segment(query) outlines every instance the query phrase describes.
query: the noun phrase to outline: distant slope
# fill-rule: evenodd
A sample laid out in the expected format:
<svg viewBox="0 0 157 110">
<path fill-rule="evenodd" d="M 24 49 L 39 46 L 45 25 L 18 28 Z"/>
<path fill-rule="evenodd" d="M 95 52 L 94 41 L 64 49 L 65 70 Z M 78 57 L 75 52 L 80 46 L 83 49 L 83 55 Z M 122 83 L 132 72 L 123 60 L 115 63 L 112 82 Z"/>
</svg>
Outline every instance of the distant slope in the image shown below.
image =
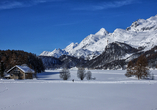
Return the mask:
<svg viewBox="0 0 157 110">
<path fill-rule="evenodd" d="M 44 65 L 45 69 L 52 69 L 59 68 L 62 63 L 59 59 L 51 56 L 39 56 L 39 58 L 41 58 Z"/>
<path fill-rule="evenodd" d="M 157 68 L 157 46 L 156 46 L 150 50 L 147 51 L 142 53 L 141 55 L 144 55 L 146 58 L 148 62 L 148 66 L 151 68 Z M 136 63 L 137 59 L 138 58 L 136 58 L 131 61 L 134 63 Z"/>
<path fill-rule="evenodd" d="M 45 68 L 48 69 L 64 68 L 66 68 L 79 67 L 85 65 L 85 64 L 87 61 L 82 58 L 78 58 L 71 56 L 65 55 L 60 56 L 59 58 L 57 58 L 50 56 L 39 56 L 39 58 L 41 58 L 43 62 Z"/>
</svg>

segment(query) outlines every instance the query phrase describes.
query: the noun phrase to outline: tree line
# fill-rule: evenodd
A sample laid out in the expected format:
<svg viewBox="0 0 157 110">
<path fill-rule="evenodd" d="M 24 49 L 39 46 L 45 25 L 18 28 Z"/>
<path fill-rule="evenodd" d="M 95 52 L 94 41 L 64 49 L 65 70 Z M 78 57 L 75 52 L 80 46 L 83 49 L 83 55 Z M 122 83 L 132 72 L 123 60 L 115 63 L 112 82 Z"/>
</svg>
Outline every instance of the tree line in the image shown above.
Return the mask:
<svg viewBox="0 0 157 110">
<path fill-rule="evenodd" d="M 16 65 L 18 65 L 27 64 L 31 69 L 35 70 L 36 73 L 40 73 L 40 72 L 44 71 L 44 66 L 42 61 L 39 57 L 32 53 L 25 52 L 21 50 L 0 50 L 0 61 L 3 62 L 3 67 L 5 71 L 9 70 L 11 68 Z"/>
<path fill-rule="evenodd" d="M 81 67 L 79 69 L 78 67 L 77 73 L 77 77 L 81 80 L 82 80 L 86 77 L 87 80 L 95 79 L 96 78 L 92 78 L 92 74 L 91 71 L 87 71 L 86 73 L 85 68 Z M 59 75 L 61 79 L 66 80 L 67 80 L 71 77 L 70 72 L 67 68 L 63 68 L 60 72 L 60 75 Z M 74 79 L 73 80 L 74 82 Z"/>
</svg>

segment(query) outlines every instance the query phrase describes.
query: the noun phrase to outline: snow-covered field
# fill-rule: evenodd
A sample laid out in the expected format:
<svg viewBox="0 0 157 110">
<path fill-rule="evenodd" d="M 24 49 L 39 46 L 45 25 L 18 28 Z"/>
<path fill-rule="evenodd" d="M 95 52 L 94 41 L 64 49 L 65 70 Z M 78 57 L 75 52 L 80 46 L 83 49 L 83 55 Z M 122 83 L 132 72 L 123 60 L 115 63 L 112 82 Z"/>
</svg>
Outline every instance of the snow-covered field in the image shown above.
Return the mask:
<svg viewBox="0 0 157 110">
<path fill-rule="evenodd" d="M 48 70 L 44 73 L 38 74 L 39 79 L 29 80 L 0 80 L 0 110 L 157 110 L 157 70 L 150 71 L 155 75 L 155 80 L 137 80 L 137 78 L 126 78 L 124 75 L 126 71 L 124 70 L 91 70 L 92 76 L 96 78 L 96 80 L 92 80 L 88 81 L 87 80 L 81 81 L 77 78 L 77 71 L 75 69 L 71 70 L 71 77 L 68 81 L 64 81 L 59 78 L 59 70 Z M 72 83 L 72 78 L 76 80 Z"/>
</svg>

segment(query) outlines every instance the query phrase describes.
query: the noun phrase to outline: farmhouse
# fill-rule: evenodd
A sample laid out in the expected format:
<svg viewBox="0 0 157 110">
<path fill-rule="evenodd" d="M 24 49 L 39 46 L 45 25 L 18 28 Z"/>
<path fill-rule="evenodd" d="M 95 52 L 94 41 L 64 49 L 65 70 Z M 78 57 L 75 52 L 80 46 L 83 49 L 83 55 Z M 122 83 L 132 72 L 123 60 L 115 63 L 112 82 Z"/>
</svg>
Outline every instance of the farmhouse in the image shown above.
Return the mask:
<svg viewBox="0 0 157 110">
<path fill-rule="evenodd" d="M 9 74 L 10 74 L 10 78 L 13 79 L 33 79 L 33 74 L 36 72 L 30 68 L 25 64 L 24 64 L 20 66 L 18 65 L 16 65 L 6 72 Z"/>
</svg>

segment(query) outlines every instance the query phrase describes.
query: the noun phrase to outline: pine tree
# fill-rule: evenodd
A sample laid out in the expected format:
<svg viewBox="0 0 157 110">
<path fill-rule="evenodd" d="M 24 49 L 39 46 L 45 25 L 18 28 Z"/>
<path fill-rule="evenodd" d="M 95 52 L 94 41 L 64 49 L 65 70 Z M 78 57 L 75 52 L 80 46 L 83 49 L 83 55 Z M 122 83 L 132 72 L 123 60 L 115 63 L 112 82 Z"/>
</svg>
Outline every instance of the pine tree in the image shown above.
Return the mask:
<svg viewBox="0 0 157 110">
<path fill-rule="evenodd" d="M 1 78 L 5 77 L 4 76 L 4 65 L 2 60 L 1 62 Z"/>
</svg>

